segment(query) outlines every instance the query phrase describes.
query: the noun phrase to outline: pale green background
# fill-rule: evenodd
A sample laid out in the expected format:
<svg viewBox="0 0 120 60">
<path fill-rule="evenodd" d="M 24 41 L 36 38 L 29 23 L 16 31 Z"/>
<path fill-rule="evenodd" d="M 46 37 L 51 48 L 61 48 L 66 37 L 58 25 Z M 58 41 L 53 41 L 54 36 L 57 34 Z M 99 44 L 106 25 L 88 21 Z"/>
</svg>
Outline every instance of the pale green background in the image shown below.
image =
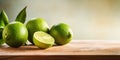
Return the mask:
<svg viewBox="0 0 120 60">
<path fill-rule="evenodd" d="M 73 39 L 86 40 L 86 39 L 89 40 L 97 39 L 98 40 L 120 40 L 120 0 L 0 0 L 0 10 L 2 7 L 6 11 L 8 15 L 10 20 L 13 21 L 14 21 L 16 16 L 20 10 L 24 8 L 25 6 L 29 7 L 27 9 L 27 20 L 32 19 L 30 18 L 40 17 L 45 18 L 48 23 L 50 27 L 54 24 L 56 24 L 62 22 L 69 24 L 72 29 L 74 33 L 74 35 Z"/>
</svg>

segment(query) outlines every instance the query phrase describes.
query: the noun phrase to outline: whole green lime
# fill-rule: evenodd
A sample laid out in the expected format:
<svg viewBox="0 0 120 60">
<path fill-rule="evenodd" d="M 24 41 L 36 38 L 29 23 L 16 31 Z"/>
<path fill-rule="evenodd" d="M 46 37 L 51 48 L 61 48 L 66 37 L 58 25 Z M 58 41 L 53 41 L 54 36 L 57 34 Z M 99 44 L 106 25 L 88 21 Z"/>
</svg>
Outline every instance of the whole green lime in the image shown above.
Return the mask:
<svg viewBox="0 0 120 60">
<path fill-rule="evenodd" d="M 26 26 L 28 30 L 28 40 L 33 44 L 34 44 L 33 41 L 33 34 L 37 31 L 41 31 L 48 32 L 49 30 L 48 24 L 46 22 L 43 18 L 35 18 L 30 20 L 29 20 L 26 25 Z"/>
<path fill-rule="evenodd" d="M 55 43 L 59 45 L 63 45 L 68 43 L 72 40 L 73 34 L 73 33 L 71 29 L 68 25 L 64 23 L 59 23 L 61 24 L 55 25 L 50 29 L 50 33 L 55 39 Z"/>
<path fill-rule="evenodd" d="M 25 43 L 26 43 L 28 36 L 28 32 L 26 26 L 20 22 L 11 22 L 13 23 L 9 23 L 4 29 L 2 34 L 3 36 L 3 38 L 5 42 L 6 43 L 10 46 L 15 48 L 19 47 Z"/>
</svg>

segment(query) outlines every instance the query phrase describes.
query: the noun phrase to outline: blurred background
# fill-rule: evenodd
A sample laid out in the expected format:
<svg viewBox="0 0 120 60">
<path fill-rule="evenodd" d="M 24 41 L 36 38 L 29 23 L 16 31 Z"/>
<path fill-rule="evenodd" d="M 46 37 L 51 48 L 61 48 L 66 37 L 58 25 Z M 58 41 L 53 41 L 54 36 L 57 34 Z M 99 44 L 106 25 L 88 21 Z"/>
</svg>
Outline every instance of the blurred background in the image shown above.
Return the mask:
<svg viewBox="0 0 120 60">
<path fill-rule="evenodd" d="M 57 24 L 61 22 L 67 23 L 71 28 L 73 31 L 74 35 L 73 39 L 76 40 L 120 40 L 120 0 L 0 0 L 0 12 L 2 8 L 7 12 L 5 13 L 7 13 L 10 20 L 10 21 L 14 21 L 18 12 L 26 6 L 27 6 L 27 21 L 31 19 L 31 18 L 40 17 L 44 18 L 46 20 L 50 27 L 54 24 Z"/>
</svg>

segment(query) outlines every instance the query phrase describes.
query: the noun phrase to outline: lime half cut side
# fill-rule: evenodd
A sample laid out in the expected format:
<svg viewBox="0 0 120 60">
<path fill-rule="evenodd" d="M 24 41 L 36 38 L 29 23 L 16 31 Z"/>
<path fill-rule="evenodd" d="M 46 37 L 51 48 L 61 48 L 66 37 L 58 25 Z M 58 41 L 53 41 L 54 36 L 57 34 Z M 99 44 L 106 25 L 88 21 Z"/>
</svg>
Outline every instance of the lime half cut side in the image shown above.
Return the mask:
<svg viewBox="0 0 120 60">
<path fill-rule="evenodd" d="M 48 48 L 52 46 L 53 46 L 55 41 L 53 37 L 47 33 L 42 31 L 38 31 L 34 33 L 33 37 L 33 41 L 36 46 L 43 49 Z"/>
</svg>

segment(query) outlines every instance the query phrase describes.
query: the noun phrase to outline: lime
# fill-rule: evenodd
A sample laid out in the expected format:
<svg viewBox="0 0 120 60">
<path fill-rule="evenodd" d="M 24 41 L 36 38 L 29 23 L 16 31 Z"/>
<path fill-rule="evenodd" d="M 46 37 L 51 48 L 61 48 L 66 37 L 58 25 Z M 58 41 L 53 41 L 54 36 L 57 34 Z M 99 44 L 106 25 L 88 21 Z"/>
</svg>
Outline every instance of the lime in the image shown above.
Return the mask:
<svg viewBox="0 0 120 60">
<path fill-rule="evenodd" d="M 48 48 L 54 45 L 54 38 L 52 36 L 45 32 L 41 31 L 38 31 L 34 33 L 33 37 L 33 41 L 36 46 L 40 48 Z"/>
<path fill-rule="evenodd" d="M 48 25 L 44 19 L 40 18 L 36 18 L 34 19 L 33 19 L 27 22 L 26 26 L 28 30 L 28 40 L 33 44 L 34 44 L 33 41 L 33 36 L 34 32 L 38 31 L 42 31 L 47 32 L 49 31 L 49 29 Z"/>
<path fill-rule="evenodd" d="M 24 44 L 27 40 L 28 36 L 28 32 L 26 27 L 25 26 L 25 25 L 20 22 L 13 22 L 11 23 L 10 23 L 7 25 L 6 26 L 4 29 L 2 34 L 3 36 L 4 41 L 10 46 L 15 48 L 19 47 Z"/>
<path fill-rule="evenodd" d="M 50 33 L 55 39 L 55 43 L 59 45 L 63 45 L 68 43 L 72 40 L 73 34 L 73 33 L 71 29 L 68 25 L 64 23 L 59 23 L 61 24 L 55 25 L 50 29 Z"/>
</svg>

